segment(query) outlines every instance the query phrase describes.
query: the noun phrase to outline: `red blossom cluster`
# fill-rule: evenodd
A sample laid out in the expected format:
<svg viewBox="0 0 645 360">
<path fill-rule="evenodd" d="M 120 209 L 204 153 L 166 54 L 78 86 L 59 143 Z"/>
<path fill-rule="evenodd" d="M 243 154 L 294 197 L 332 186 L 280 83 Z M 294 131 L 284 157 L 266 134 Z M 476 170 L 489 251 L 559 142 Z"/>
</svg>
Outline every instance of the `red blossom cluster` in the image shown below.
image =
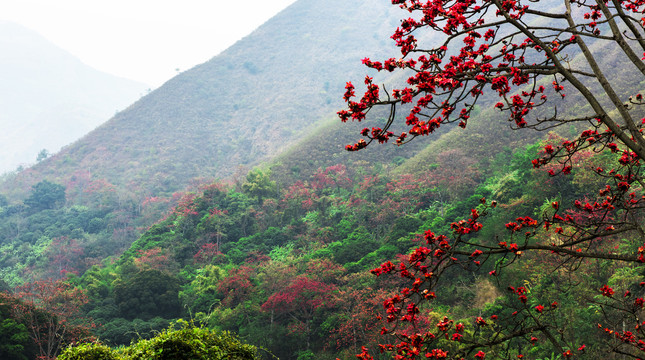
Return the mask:
<svg viewBox="0 0 645 360">
<path fill-rule="evenodd" d="M 466 126 L 474 105 L 487 86 L 503 99 L 495 107 L 509 112 L 509 118 L 518 127 L 528 126 L 526 118 L 534 108 L 545 103 L 548 99 L 544 86 L 535 83 L 539 77 L 560 72 L 565 68 L 557 55 L 576 42 L 581 33 L 575 28 L 540 37 L 517 22 L 527 16 L 531 18 L 542 15 L 530 10 L 529 6 L 513 0 L 501 2 L 487 1 L 480 4 L 474 1 L 440 1 L 423 3 L 414 0 L 393 2 L 412 13 L 420 12 L 424 15 L 418 19 L 408 18 L 403 20 L 392 37 L 404 57 L 400 59 L 391 58 L 382 62 L 364 58 L 363 64 L 378 71 L 393 71 L 399 69 L 412 69 L 415 74 L 407 79 L 407 87 L 393 90 L 384 100 L 379 98 L 379 89 L 368 75 L 365 80 L 366 91 L 359 101 L 351 100 L 356 96 L 355 87 L 351 82 L 347 83 L 344 98 L 348 105 L 348 109 L 337 112 L 342 121 L 353 120 L 362 121 L 374 105 L 392 105 L 391 115 L 385 127 L 366 128 L 360 133 L 369 140 L 346 146 L 348 150 L 354 151 L 365 147 L 372 141 L 386 142 L 395 135 L 388 130 L 394 119 L 394 105 L 414 103 L 405 122 L 409 129 L 397 135 L 397 144 L 403 144 L 408 136 L 428 135 L 445 123 L 458 122 L 461 127 Z M 445 35 L 443 44 L 431 49 L 419 49 L 417 40 L 413 32 L 428 27 Z M 554 91 L 564 97 L 561 81 L 556 78 L 553 82 Z M 461 46 L 457 54 L 449 54 L 447 45 L 454 46 Z M 486 19 L 488 9 L 494 9 L 497 19 Z M 510 26 L 516 29 L 510 32 L 500 30 L 502 26 Z M 517 94 L 510 94 L 513 86 L 518 89 Z M 540 58 L 536 53 L 544 53 L 541 60 L 532 62 Z M 407 58 L 418 53 L 422 54 L 414 58 Z M 530 85 L 528 90 L 518 90 Z"/>
<path fill-rule="evenodd" d="M 197 197 L 196 193 L 190 192 L 192 193 L 177 193 L 173 194 L 173 198 L 177 198 L 177 204 L 173 210 L 173 212 L 176 216 L 185 217 L 194 215 L 198 215 L 196 208 L 196 204 L 193 200 Z"/>
<path fill-rule="evenodd" d="M 608 153 L 617 164 L 615 168 L 593 167 L 591 173 L 605 183 L 597 194 L 574 201 L 569 210 L 559 201 L 550 201 L 550 206 L 540 218 L 521 216 L 506 224 L 508 238 L 485 243 L 468 241 L 469 237 L 483 229 L 479 218 L 495 205 L 483 199 L 481 208 L 472 209 L 470 218 L 451 223 L 452 237 L 437 235 L 429 230 L 422 235 L 427 244 L 414 250 L 398 264 L 387 262 L 371 272 L 376 275 L 396 275 L 406 282 L 397 294 L 383 303 L 389 326 L 380 332 L 397 337 L 397 342 L 383 345 L 381 350 L 393 352 L 396 359 L 432 358 L 459 358 L 460 354 L 436 346 L 436 339 L 443 338 L 466 344 L 470 340 L 461 330 L 448 334 L 454 325 L 452 319 L 444 318 L 433 327 L 424 329 L 419 324 L 423 316 L 421 309 L 436 298 L 435 289 L 447 268 L 458 267 L 473 271 L 490 258 L 501 260 L 489 274 L 495 275 L 528 251 L 554 255 L 561 267 L 574 270 L 586 258 L 637 263 L 645 261 L 645 246 L 634 252 L 620 252 L 618 246 L 612 247 L 620 236 L 641 232 L 642 215 L 636 211 L 645 208 L 644 182 L 640 160 L 645 158 L 644 119 L 635 120 L 633 109 L 645 104 L 641 93 L 623 98 L 597 61 L 597 57 L 588 44 L 599 39 L 613 44 L 628 63 L 644 77 L 645 65 L 637 52 L 644 51 L 645 0 L 586 1 L 578 0 L 554 1 L 543 7 L 534 2 L 515 0 L 453 0 L 449 1 L 391 0 L 409 14 L 391 36 L 403 56 L 379 62 L 365 57 L 363 64 L 377 71 L 405 71 L 409 75 L 405 85 L 388 92 L 373 84 L 371 77 L 365 77 L 365 94 L 357 100 L 355 86 L 348 81 L 344 98 L 348 108 L 337 112 L 342 121 L 365 121 L 373 107 L 385 106 L 391 109 L 384 125 L 367 127 L 361 131 L 362 139 L 346 148 L 351 151 L 363 149 L 373 141 L 383 143 L 395 138 L 398 145 L 432 133 L 445 124 L 454 123 L 466 128 L 476 103 L 487 93 L 499 98 L 494 107 L 507 113 L 512 128 L 550 129 L 563 124 L 585 123 L 590 127 L 574 139 L 550 139 L 533 163 L 534 169 L 543 168 L 552 176 L 572 174 L 597 154 Z M 514 313 L 514 331 L 498 328 L 495 336 L 510 341 L 517 338 L 529 339 L 534 345 L 539 339 L 532 334 L 543 334 L 565 359 L 575 357 L 574 349 L 584 353 L 585 345 L 565 346 L 549 332 L 549 323 L 540 319 L 559 307 L 556 301 L 548 308 L 529 299 L 527 286 L 509 288 L 521 304 Z M 557 106 L 566 99 L 566 92 L 582 99 L 590 110 L 565 117 L 558 114 Z M 493 345 L 483 340 L 463 350 L 471 358 L 484 359 Z M 638 336 L 629 331 L 616 332 L 608 330 L 624 343 L 639 344 Z M 434 46 L 423 48 L 418 34 L 423 31 L 435 32 Z M 644 306 L 641 297 L 628 306 L 616 307 L 633 314 Z M 616 301 L 613 288 L 605 285 L 598 290 L 606 301 Z M 554 112 L 552 117 L 537 117 L 534 110 L 538 107 Z M 589 78 L 598 82 L 602 99 L 588 87 Z M 578 53 L 584 61 L 579 64 L 569 61 Z M 400 119 L 396 112 L 401 106 L 408 112 Z M 358 359 L 372 359 L 364 348 Z M 482 317 L 473 324 L 491 327 Z M 400 123 L 402 129 L 395 134 L 392 127 Z M 408 324 L 416 331 L 402 331 Z"/>
</svg>

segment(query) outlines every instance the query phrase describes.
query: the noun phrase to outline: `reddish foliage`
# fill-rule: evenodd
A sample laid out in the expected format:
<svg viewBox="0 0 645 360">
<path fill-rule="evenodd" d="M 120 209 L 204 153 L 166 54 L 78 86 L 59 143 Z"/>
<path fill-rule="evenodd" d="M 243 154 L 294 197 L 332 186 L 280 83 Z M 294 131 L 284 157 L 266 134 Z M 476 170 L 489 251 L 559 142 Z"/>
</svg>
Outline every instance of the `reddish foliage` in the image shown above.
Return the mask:
<svg viewBox="0 0 645 360">
<path fill-rule="evenodd" d="M 82 340 L 88 340 L 89 332 L 87 327 L 76 325 L 81 318 L 81 307 L 89 301 L 84 292 L 68 283 L 61 281 L 46 280 L 26 284 L 16 289 L 16 297 L 19 301 L 13 308 L 14 316 L 26 324 L 31 338 L 38 347 L 41 359 L 55 359 L 62 347 L 68 344 L 73 344 Z M 84 324 L 92 324 L 86 319 L 82 319 Z M 5 297 L 9 295 L 0 294 Z"/>
<path fill-rule="evenodd" d="M 350 288 L 346 290 L 339 290 L 335 295 L 334 303 L 336 304 L 337 312 L 341 314 L 343 319 L 338 328 L 334 329 L 330 335 L 335 347 L 340 348 L 351 346 L 355 352 L 359 351 L 359 345 L 374 345 L 378 343 L 379 331 L 382 325 L 382 304 L 388 296 L 384 290 L 374 290 L 370 288 L 358 289 Z"/>
<path fill-rule="evenodd" d="M 167 271 L 169 266 L 172 263 L 159 247 L 150 249 L 146 250 L 137 250 L 137 256 L 134 260 L 134 264 L 141 270 L 151 269 L 163 271 Z"/>
<path fill-rule="evenodd" d="M 228 276 L 219 283 L 217 288 L 218 292 L 224 296 L 222 303 L 223 304 L 228 307 L 233 307 L 245 301 L 254 292 L 255 284 L 251 281 L 255 276 L 255 271 L 253 268 L 246 266 L 240 266 L 239 268 L 231 269 L 229 272 Z"/>
<path fill-rule="evenodd" d="M 348 176 L 346 167 L 340 163 L 326 168 L 323 170 L 319 168 L 312 182 L 312 186 L 319 191 L 323 189 L 329 189 L 334 187 L 339 188 L 350 189 L 352 185 L 352 181 Z"/>
<path fill-rule="evenodd" d="M 305 183 L 301 181 L 297 181 L 288 188 L 283 197 L 282 202 L 286 206 L 292 203 L 304 210 L 309 210 L 313 207 L 314 203 L 318 197 L 312 189 Z"/>
<path fill-rule="evenodd" d="M 193 257 L 194 261 L 198 263 L 209 264 L 207 263 L 212 263 L 215 259 L 219 257 L 223 257 L 225 255 L 219 251 L 217 244 L 211 243 L 205 243 L 200 249 Z"/>
<path fill-rule="evenodd" d="M 274 311 L 280 315 L 291 315 L 303 322 L 312 318 L 315 310 L 319 307 L 329 304 L 330 299 L 329 294 L 336 289 L 336 286 L 312 279 L 304 275 L 300 275 L 293 279 L 287 287 L 282 291 L 272 294 L 262 306 L 265 311 Z"/>
<path fill-rule="evenodd" d="M 48 261 L 49 272 L 47 277 L 56 279 L 65 278 L 69 272 L 77 275 L 92 265 L 87 263 L 85 256 L 85 249 L 77 240 L 66 237 L 59 237 L 53 239 L 45 251 Z"/>
</svg>

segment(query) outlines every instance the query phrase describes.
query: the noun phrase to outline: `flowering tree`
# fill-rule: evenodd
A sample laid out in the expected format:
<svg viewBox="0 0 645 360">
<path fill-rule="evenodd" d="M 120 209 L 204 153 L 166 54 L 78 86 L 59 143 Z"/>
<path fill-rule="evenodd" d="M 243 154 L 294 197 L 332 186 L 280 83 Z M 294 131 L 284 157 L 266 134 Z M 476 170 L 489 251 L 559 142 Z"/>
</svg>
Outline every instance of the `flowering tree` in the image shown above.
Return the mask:
<svg viewBox="0 0 645 360">
<path fill-rule="evenodd" d="M 252 282 L 252 280 L 255 276 L 255 271 L 251 267 L 245 266 L 240 266 L 239 268 L 231 269 L 228 275 L 219 282 L 217 290 L 223 297 L 222 303 L 223 303 L 227 306 L 233 307 L 244 302 L 253 292 L 255 286 Z"/>
<path fill-rule="evenodd" d="M 433 132 L 440 126 L 453 123 L 465 128 L 477 104 L 491 106 L 507 113 L 511 128 L 551 129 L 566 124 L 587 128 L 574 139 L 546 143 L 532 167 L 543 168 L 552 176 L 567 175 L 576 167 L 582 153 L 604 153 L 604 163 L 591 171 L 603 187 L 569 204 L 551 200 L 538 220 L 525 215 L 507 223 L 505 238 L 487 239 L 476 238 L 483 226 L 481 220 L 497 203 L 484 199 L 468 218 L 452 224 L 453 234 L 440 235 L 428 230 L 418 239 L 424 243 L 399 263 L 388 262 L 371 272 L 378 276 L 396 274 L 409 282 L 397 294 L 384 302 L 387 324 L 380 333 L 396 336 L 398 342 L 382 344 L 382 350 L 393 352 L 398 359 L 524 358 L 531 347 L 543 343 L 566 358 L 582 357 L 588 349 L 582 338 L 567 337 L 559 303 L 536 295 L 527 285 L 508 283 L 507 301 L 498 313 L 461 322 L 448 317 L 429 327 L 419 323 L 420 315 L 434 303 L 439 282 L 456 267 L 472 271 L 489 266 L 491 276 L 512 281 L 513 277 L 502 274 L 502 269 L 523 259 L 552 259 L 553 272 L 573 274 L 595 260 L 632 270 L 616 270 L 609 283 L 588 290 L 589 305 L 607 321 L 597 327 L 608 336 L 604 349 L 633 359 L 645 356 L 645 331 L 639 319 L 643 316 L 642 277 L 631 265 L 645 262 L 645 231 L 643 227 L 644 181 L 640 162 L 645 158 L 644 119 L 637 119 L 644 103 L 637 87 L 645 77 L 645 64 L 640 56 L 645 50 L 645 2 L 641 0 L 563 0 L 541 1 L 509 0 L 391 0 L 410 14 L 392 36 L 404 57 L 382 61 L 362 60 L 372 70 L 408 73 L 407 86 L 387 92 L 365 77 L 366 93 L 357 101 L 354 84 L 347 82 L 344 98 L 349 107 L 338 113 L 342 121 L 363 121 L 374 108 L 385 107 L 390 110 L 384 124 L 361 130 L 363 138 L 346 149 L 355 152 L 375 141 L 383 143 L 393 139 L 398 145 Z M 636 82 L 615 82 L 616 64 Z M 574 114 L 560 110 L 573 102 L 584 105 Z M 424 48 L 422 39 L 431 39 L 433 46 Z M 366 349 L 358 358 L 371 359 Z M 396 114 L 403 108 L 405 120 Z M 617 286 L 623 296 L 617 296 Z"/>
<path fill-rule="evenodd" d="M 353 287 L 339 290 L 335 295 L 334 302 L 336 306 L 335 313 L 337 313 L 340 320 L 338 326 L 331 331 L 330 337 L 331 345 L 337 349 L 342 349 L 348 347 L 355 352 L 359 351 L 358 346 L 372 343 L 376 344 L 380 322 L 380 310 L 381 304 L 387 296 L 384 290 L 375 290 L 369 287 L 357 289 Z"/>
<path fill-rule="evenodd" d="M 151 269 L 161 271 L 169 270 L 168 269 L 171 263 L 167 255 L 164 254 L 161 248 L 157 247 L 146 250 L 137 250 L 136 255 L 137 256 L 134 260 L 134 265 L 140 270 L 146 270 Z"/>
<path fill-rule="evenodd" d="M 292 319 L 289 324 L 290 333 L 304 336 L 306 340 L 306 349 L 310 349 L 311 322 L 317 309 L 327 306 L 329 306 L 331 294 L 336 289 L 335 285 L 316 280 L 304 275 L 300 275 L 295 277 L 286 288 L 269 296 L 266 302 L 262 305 L 262 309 L 269 312 Z"/>
<path fill-rule="evenodd" d="M 66 277 L 68 273 L 77 274 L 84 266 L 83 262 L 84 260 L 85 250 L 82 245 L 77 240 L 63 236 L 52 239 L 52 240 L 45 252 L 49 266 L 49 272 L 47 275 L 57 279 Z"/>
<path fill-rule="evenodd" d="M 30 338 L 36 345 L 39 351 L 39 359 L 55 359 L 60 350 L 66 345 L 82 340 L 89 335 L 89 328 L 75 324 L 81 320 L 87 323 L 87 319 L 81 317 L 81 307 L 88 302 L 87 297 L 82 291 L 63 281 L 46 280 L 25 284 L 17 289 L 16 298 L 20 300 L 13 307 L 14 316 L 26 325 Z"/>
</svg>

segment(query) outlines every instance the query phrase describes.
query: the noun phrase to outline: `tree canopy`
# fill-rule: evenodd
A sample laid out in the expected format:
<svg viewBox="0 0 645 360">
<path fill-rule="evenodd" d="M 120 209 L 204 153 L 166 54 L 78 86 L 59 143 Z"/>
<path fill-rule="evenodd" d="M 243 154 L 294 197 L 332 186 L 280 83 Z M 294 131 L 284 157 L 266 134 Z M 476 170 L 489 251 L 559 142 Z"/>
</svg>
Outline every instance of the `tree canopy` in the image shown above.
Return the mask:
<svg viewBox="0 0 645 360">
<path fill-rule="evenodd" d="M 59 184 L 53 183 L 47 180 L 43 180 L 32 187 L 32 191 L 28 198 L 24 200 L 25 205 L 36 210 L 42 210 L 55 208 L 57 205 L 61 205 L 65 200 L 65 187 Z"/>
</svg>

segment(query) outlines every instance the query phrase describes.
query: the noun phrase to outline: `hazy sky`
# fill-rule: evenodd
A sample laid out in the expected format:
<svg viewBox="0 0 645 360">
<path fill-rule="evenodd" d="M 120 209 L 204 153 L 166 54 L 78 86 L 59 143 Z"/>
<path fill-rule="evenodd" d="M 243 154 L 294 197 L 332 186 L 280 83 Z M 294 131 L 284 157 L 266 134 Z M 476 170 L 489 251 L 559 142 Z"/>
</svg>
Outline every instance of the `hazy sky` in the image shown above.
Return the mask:
<svg viewBox="0 0 645 360">
<path fill-rule="evenodd" d="M 92 67 L 116 75 L 143 82 L 155 88 L 176 74 L 176 69 L 183 71 L 206 61 L 248 34 L 271 17 L 296 0 L 287 0 L 111 0 L 0 0 L 0 19 L 15 22 L 36 31 L 58 46 L 68 51 Z"/>
</svg>

